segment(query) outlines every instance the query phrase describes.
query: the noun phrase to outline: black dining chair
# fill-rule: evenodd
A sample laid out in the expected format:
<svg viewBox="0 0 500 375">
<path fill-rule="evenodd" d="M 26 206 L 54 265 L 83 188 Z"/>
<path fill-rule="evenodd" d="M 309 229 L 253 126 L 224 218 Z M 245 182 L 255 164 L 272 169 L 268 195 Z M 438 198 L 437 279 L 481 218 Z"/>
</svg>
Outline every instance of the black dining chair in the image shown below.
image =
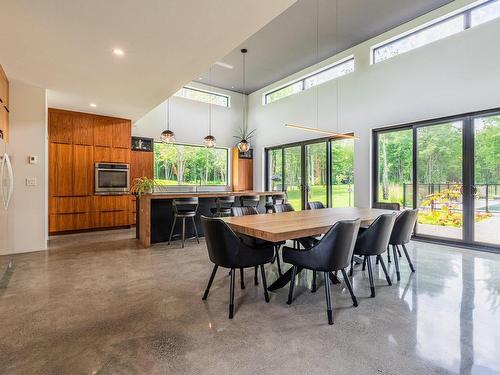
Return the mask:
<svg viewBox="0 0 500 375">
<path fill-rule="evenodd" d="M 372 208 L 389 210 L 400 211 L 400 203 L 396 202 L 375 202 L 372 204 Z M 387 256 L 388 262 L 391 263 L 391 257 L 390 252 L 388 247 Z M 398 254 L 401 259 L 402 255 L 398 248 L 397 250 Z M 366 264 L 364 261 L 363 266 L 363 271 Z M 378 265 L 379 261 L 378 258 L 377 258 L 376 262 Z"/>
<path fill-rule="evenodd" d="M 371 258 L 373 255 L 378 259 L 386 277 L 388 284 L 392 285 L 389 275 L 381 254 L 387 250 L 388 245 L 392 230 L 395 222 L 396 214 L 383 214 L 373 221 L 373 223 L 366 229 L 358 235 L 354 249 L 354 255 L 364 256 L 368 269 L 369 278 L 371 293 L 371 297 L 375 297 L 375 290 Z M 353 258 L 351 258 L 351 263 L 350 274 L 353 275 Z"/>
<path fill-rule="evenodd" d="M 304 268 L 318 272 L 323 272 L 325 283 L 325 289 L 328 323 L 333 325 L 333 320 L 330 285 L 330 273 L 336 271 L 341 271 L 346 285 L 352 298 L 353 304 L 356 307 L 358 303 L 345 269 L 350 263 L 360 224 L 360 219 L 348 221 L 340 221 L 334 224 L 321 240 L 309 249 L 303 250 L 298 250 L 287 247 L 283 248 L 283 261 L 293 265 L 292 273 L 287 304 L 292 304 L 294 283 L 298 267 Z"/>
<path fill-rule="evenodd" d="M 214 217 L 227 217 L 231 215 L 231 208 L 234 206 L 235 202 L 235 197 L 233 196 L 224 196 L 220 197 L 215 198 L 215 207 L 210 208 L 210 211 Z"/>
<path fill-rule="evenodd" d="M 411 210 L 405 210 L 400 213 L 396 219 L 394 225 L 390 238 L 389 243 L 392 246 L 395 263 L 397 279 L 399 282 L 400 278 L 400 274 L 399 261 L 396 256 L 396 251 L 399 251 L 399 247 L 401 245 L 404 253 L 409 265 L 411 272 L 415 272 L 415 269 L 405 245 L 410 242 L 410 239 L 414 229 L 418 216 L 418 209 Z"/>
<path fill-rule="evenodd" d="M 275 259 L 277 263 L 278 273 L 281 277 L 282 274 L 280 258 L 279 254 L 279 250 L 281 245 L 285 244 L 285 241 L 275 243 L 242 234 L 238 234 L 248 245 L 253 247 L 268 246 L 274 246 L 275 250 L 275 256 L 272 263 L 274 263 Z M 242 206 L 240 207 L 232 207 L 232 216 L 238 216 L 259 215 L 258 211 L 254 207 Z M 254 283 L 258 286 L 258 269 L 259 268 L 255 267 Z M 244 288 L 243 280 L 242 282 L 242 288 Z"/>
<path fill-rule="evenodd" d="M 266 203 L 265 207 L 267 213 L 272 213 L 273 211 L 273 205 L 281 204 L 286 203 L 286 192 L 283 196 L 283 194 L 268 196 L 266 199 Z"/>
<path fill-rule="evenodd" d="M 325 207 L 323 203 L 319 201 L 315 201 L 311 202 L 308 202 L 308 208 L 309 210 L 324 209 Z"/>
<path fill-rule="evenodd" d="M 184 248 L 185 241 L 186 227 L 186 220 L 190 218 L 191 219 L 195 234 L 195 238 L 199 244 L 199 238 L 196 226 L 195 219 L 196 214 L 198 209 L 199 201 L 197 197 L 190 197 L 188 198 L 177 198 L 172 200 L 172 206 L 174 213 L 174 220 L 172 225 L 168 242 L 168 245 L 170 245 L 177 220 L 178 219 L 182 219 L 182 231 L 181 235 L 182 241 L 182 248 Z"/>
<path fill-rule="evenodd" d="M 202 215 L 201 219 L 210 261 L 215 264 L 214 265 L 210 278 L 202 299 L 206 301 L 218 267 L 230 268 L 230 287 L 229 310 L 229 319 L 232 319 L 234 315 L 234 298 L 235 276 L 235 269 L 252 268 L 258 266 L 260 267 L 265 300 L 269 302 L 264 264 L 270 263 L 273 259 L 274 255 L 274 250 L 273 246 L 264 246 L 257 248 L 250 247 L 240 238 L 234 233 L 224 221 L 217 218 L 209 218 Z"/>
<path fill-rule="evenodd" d="M 240 197 L 240 202 L 241 206 L 245 207 L 246 206 L 257 208 L 260 202 L 260 196 L 258 195 L 245 195 Z"/>
</svg>

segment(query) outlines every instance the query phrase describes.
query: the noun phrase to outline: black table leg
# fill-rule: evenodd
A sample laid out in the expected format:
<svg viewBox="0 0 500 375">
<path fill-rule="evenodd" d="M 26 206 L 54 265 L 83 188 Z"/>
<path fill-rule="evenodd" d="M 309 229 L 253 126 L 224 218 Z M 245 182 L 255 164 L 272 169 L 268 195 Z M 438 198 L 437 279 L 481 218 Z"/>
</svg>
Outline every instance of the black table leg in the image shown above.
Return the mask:
<svg viewBox="0 0 500 375">
<path fill-rule="evenodd" d="M 292 267 L 280 276 L 279 276 L 277 280 L 274 281 L 268 288 L 269 291 L 273 291 L 284 287 L 289 284 L 290 280 L 291 280 L 292 272 L 293 267 Z M 297 267 L 297 275 L 303 268 L 301 267 Z"/>
</svg>

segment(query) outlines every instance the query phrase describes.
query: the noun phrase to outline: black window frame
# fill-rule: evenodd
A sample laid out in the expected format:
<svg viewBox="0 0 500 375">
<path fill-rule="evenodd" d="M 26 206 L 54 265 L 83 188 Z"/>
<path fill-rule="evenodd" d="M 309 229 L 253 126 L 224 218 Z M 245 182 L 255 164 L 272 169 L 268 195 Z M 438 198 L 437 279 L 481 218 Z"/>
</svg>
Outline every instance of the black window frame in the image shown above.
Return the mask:
<svg viewBox="0 0 500 375">
<path fill-rule="evenodd" d="M 371 205 L 377 203 L 379 178 L 378 169 L 379 152 L 378 147 L 378 135 L 387 132 L 403 130 L 412 130 L 412 189 L 413 207 L 417 209 L 417 187 L 418 183 L 417 179 L 418 175 L 417 165 L 418 153 L 417 130 L 420 128 L 456 121 L 462 121 L 462 175 L 463 197 L 463 236 L 461 240 L 447 238 L 415 233 L 412 238 L 422 241 L 427 242 L 447 244 L 459 247 L 496 253 L 500 253 L 500 245 L 479 242 L 474 240 L 474 209 L 472 191 L 472 187 L 474 184 L 474 119 L 484 117 L 500 115 L 500 107 L 495 108 L 464 113 L 419 121 L 372 129 L 372 154 L 371 165 L 372 177 L 371 182 L 372 186 L 371 190 L 372 194 Z"/>
</svg>

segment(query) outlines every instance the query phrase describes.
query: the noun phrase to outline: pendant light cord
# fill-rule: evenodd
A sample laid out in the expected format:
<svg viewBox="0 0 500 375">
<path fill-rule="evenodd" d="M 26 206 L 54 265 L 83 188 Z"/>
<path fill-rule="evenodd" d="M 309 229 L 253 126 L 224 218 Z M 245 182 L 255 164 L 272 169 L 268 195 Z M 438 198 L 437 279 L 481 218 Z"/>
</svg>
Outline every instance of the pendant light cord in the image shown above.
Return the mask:
<svg viewBox="0 0 500 375">
<path fill-rule="evenodd" d="M 318 62 L 319 56 L 319 0 L 316 0 L 316 63 Z M 316 84 L 315 86 L 315 90 L 316 112 L 316 128 L 319 128 L 319 107 L 318 88 L 318 84 Z"/>
<path fill-rule="evenodd" d="M 336 83 L 336 96 L 337 118 L 337 125 L 336 123 L 337 132 L 340 133 L 340 79 L 338 79 Z M 338 36 L 338 24 L 339 20 L 338 13 L 338 0 L 335 0 L 335 43 L 336 47 L 335 47 L 337 50 Z"/>
<path fill-rule="evenodd" d="M 167 101 L 167 130 L 170 130 L 170 126 L 169 128 L 170 122 L 170 97 Z"/>
<path fill-rule="evenodd" d="M 246 51 L 242 53 L 243 57 L 243 63 L 242 61 L 243 69 L 242 75 L 243 87 L 243 133 L 244 134 L 241 134 L 246 136 L 247 122 L 247 116 L 246 103 L 247 99 L 246 94 Z"/>
<path fill-rule="evenodd" d="M 213 98 L 212 94 L 210 94 L 209 113 L 209 135 L 212 135 L 212 104 Z M 209 82 L 210 92 L 212 92 L 212 67 L 210 67 L 209 72 Z"/>
</svg>

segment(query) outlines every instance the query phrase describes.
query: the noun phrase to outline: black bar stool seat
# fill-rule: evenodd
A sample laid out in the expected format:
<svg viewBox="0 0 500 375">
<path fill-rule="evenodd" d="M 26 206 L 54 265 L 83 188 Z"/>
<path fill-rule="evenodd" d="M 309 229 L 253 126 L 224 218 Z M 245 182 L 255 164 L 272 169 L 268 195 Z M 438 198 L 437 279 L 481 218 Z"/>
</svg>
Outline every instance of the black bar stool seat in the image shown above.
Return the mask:
<svg viewBox="0 0 500 375">
<path fill-rule="evenodd" d="M 213 217 L 226 217 L 231 216 L 231 209 L 234 205 L 235 201 L 235 197 L 233 196 L 223 196 L 221 197 L 217 197 L 215 201 L 215 206 L 210 209 L 211 214 L 212 213 Z"/>
<path fill-rule="evenodd" d="M 260 202 L 260 196 L 258 195 L 245 195 L 240 197 L 240 203 L 242 207 L 252 207 L 257 208 Z"/>
</svg>

